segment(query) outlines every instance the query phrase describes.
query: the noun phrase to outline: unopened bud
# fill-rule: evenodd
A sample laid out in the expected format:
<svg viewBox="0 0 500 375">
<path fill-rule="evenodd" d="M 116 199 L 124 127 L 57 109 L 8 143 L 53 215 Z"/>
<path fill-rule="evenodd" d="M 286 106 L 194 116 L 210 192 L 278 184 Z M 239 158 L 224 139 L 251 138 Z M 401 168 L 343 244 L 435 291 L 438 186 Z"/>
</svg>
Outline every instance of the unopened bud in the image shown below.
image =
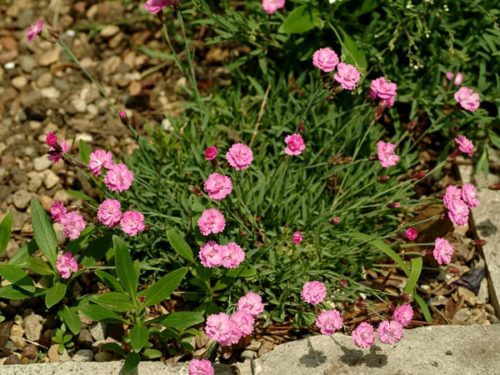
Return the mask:
<svg viewBox="0 0 500 375">
<path fill-rule="evenodd" d="M 58 141 L 57 138 L 56 134 L 52 132 L 48 132 L 46 136 L 46 144 L 51 147 L 55 147 L 56 146 Z"/>
<path fill-rule="evenodd" d="M 500 190 L 500 183 L 496 183 L 498 184 L 493 184 L 488 186 L 488 189 L 493 190 Z"/>
<path fill-rule="evenodd" d="M 387 204 L 387 207 L 393 209 L 400 208 L 401 206 L 400 202 L 392 202 Z"/>
<path fill-rule="evenodd" d="M 199 187 L 195 186 L 191 186 L 193 185 L 189 186 L 189 188 L 188 188 L 190 192 L 198 196 L 204 195 L 203 194 L 202 190 Z"/>
<path fill-rule="evenodd" d="M 340 223 L 341 219 L 339 216 L 336 216 L 331 219 L 331 223 L 334 225 L 336 225 Z"/>
<path fill-rule="evenodd" d="M 298 126 L 298 131 L 299 133 L 303 133 L 305 130 L 305 125 L 303 121 L 301 121 Z"/>
<path fill-rule="evenodd" d="M 477 246 L 483 246 L 487 244 L 487 241 L 483 239 L 476 239 L 478 240 L 474 240 L 474 244 Z"/>
<path fill-rule="evenodd" d="M 424 178 L 427 172 L 425 171 L 427 170 L 422 170 L 417 172 L 416 172 L 413 177 L 413 178 L 418 180 Z"/>
<path fill-rule="evenodd" d="M 379 182 L 387 182 L 390 178 L 390 176 L 386 175 L 382 175 L 384 176 L 378 176 L 378 178 L 377 178 Z"/>
<path fill-rule="evenodd" d="M 119 117 L 123 125 L 129 126 L 130 121 L 125 111 L 120 111 L 119 113 Z"/>
</svg>

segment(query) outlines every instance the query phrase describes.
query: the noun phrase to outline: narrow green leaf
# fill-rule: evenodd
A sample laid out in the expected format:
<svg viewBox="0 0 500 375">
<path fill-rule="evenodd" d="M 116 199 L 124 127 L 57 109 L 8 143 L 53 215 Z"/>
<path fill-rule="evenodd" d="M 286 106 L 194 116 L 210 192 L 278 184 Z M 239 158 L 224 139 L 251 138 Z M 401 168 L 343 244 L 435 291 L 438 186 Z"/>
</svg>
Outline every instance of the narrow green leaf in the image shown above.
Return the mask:
<svg viewBox="0 0 500 375">
<path fill-rule="evenodd" d="M 77 199 L 84 201 L 91 202 L 95 202 L 95 200 L 86 194 L 79 191 L 69 189 L 65 192 L 69 195 Z"/>
<path fill-rule="evenodd" d="M 181 331 L 198 324 L 204 322 L 204 317 L 202 312 L 179 311 L 171 313 L 164 317 L 162 317 L 159 323 L 169 328 L 173 328 Z"/>
<path fill-rule="evenodd" d="M 291 12 L 288 15 L 284 22 L 280 27 L 279 32 L 284 33 L 290 34 L 295 33 L 302 33 L 311 30 L 321 22 L 320 13 L 317 8 L 306 5 L 302 5 L 297 7 Z"/>
<path fill-rule="evenodd" d="M 95 321 L 100 322 L 122 322 L 125 320 L 121 316 L 112 311 L 98 305 L 93 305 L 86 303 L 78 306 L 77 308 L 82 314 Z"/>
<path fill-rule="evenodd" d="M 62 318 L 64 322 L 71 332 L 75 335 L 79 334 L 81 326 L 81 322 L 79 317 L 74 310 L 68 307 L 69 306 L 64 306 L 62 310 L 61 311 Z"/>
<path fill-rule="evenodd" d="M 181 235 L 181 234 L 174 229 L 167 230 L 167 237 L 173 249 L 182 257 L 189 261 L 193 262 L 194 258 L 193 253 L 190 247 Z"/>
<path fill-rule="evenodd" d="M 134 306 L 128 294 L 119 292 L 110 292 L 102 294 L 91 296 L 91 301 L 103 307 L 113 311 L 120 312 L 128 312 L 134 309 Z"/>
<path fill-rule="evenodd" d="M 106 272 L 101 270 L 96 270 L 95 273 L 103 283 L 104 283 L 113 290 L 116 291 L 124 292 L 124 290 L 120 283 L 119 283 L 118 279 Z"/>
<path fill-rule="evenodd" d="M 177 289 L 188 270 L 188 269 L 184 267 L 173 271 L 161 278 L 154 284 L 146 289 L 146 291 L 142 294 L 145 298 L 144 303 L 145 306 L 149 306 L 157 304 L 169 298 L 171 293 Z"/>
<path fill-rule="evenodd" d="M 116 270 L 119 280 L 125 291 L 129 293 L 134 299 L 138 286 L 138 272 L 137 274 L 129 252 L 127 244 L 118 236 L 113 236 L 113 242 L 115 254 L 115 262 Z"/>
<path fill-rule="evenodd" d="M 3 255 L 7 248 L 8 243 L 10 239 L 11 232 L 13 219 L 13 215 L 10 211 L 3 219 L 0 224 L 0 255 Z"/>
<path fill-rule="evenodd" d="M 363 51 L 359 48 L 357 44 L 344 30 L 340 29 L 342 36 L 343 40 L 341 41 L 342 45 L 343 54 L 345 57 L 345 61 L 348 63 L 356 66 L 365 71 L 367 67 L 367 62 L 366 57 Z"/>
<path fill-rule="evenodd" d="M 143 321 L 133 327 L 130 331 L 129 335 L 132 348 L 135 352 L 139 352 L 146 344 L 148 340 L 149 336 L 149 332 Z"/>
<path fill-rule="evenodd" d="M 257 273 L 256 269 L 253 267 L 241 266 L 241 267 L 234 269 L 228 270 L 225 274 L 226 277 L 245 277 L 243 278 L 255 276 Z"/>
<path fill-rule="evenodd" d="M 55 266 L 57 254 L 57 238 L 49 219 L 43 208 L 37 199 L 33 198 L 31 202 L 32 220 L 35 240 L 39 248 L 47 258 L 52 265 Z"/>
<path fill-rule="evenodd" d="M 18 249 L 10 259 L 8 263 L 14 265 L 16 265 L 20 267 L 25 267 L 26 265 L 26 258 L 32 255 L 38 250 L 38 246 L 35 240 L 30 240 L 27 244 L 23 245 L 20 249 Z"/>
<path fill-rule="evenodd" d="M 423 298 L 419 295 L 416 293 L 414 297 L 416 299 L 415 300 L 419 306 L 421 311 L 424 316 L 425 320 L 430 323 L 431 321 L 432 323 L 432 315 L 427 304 Z"/>
<path fill-rule="evenodd" d="M 79 143 L 79 152 L 81 160 L 84 164 L 88 164 L 88 163 L 90 159 L 90 148 L 87 143 L 83 140 L 80 140 Z"/>
<path fill-rule="evenodd" d="M 30 293 L 34 293 L 36 289 L 32 280 L 27 273 L 17 266 L 6 264 L 0 264 L 0 275 L 4 278 L 9 281 L 16 286 Z"/>
<path fill-rule="evenodd" d="M 476 165 L 476 170 L 478 174 L 482 174 L 485 176 L 487 176 L 489 172 L 489 164 L 488 151 L 488 147 L 485 143 L 483 150 L 479 159 Z"/>
<path fill-rule="evenodd" d="M 66 284 L 60 282 L 56 282 L 52 287 L 48 289 L 45 295 L 45 303 L 48 309 L 49 308 L 50 308 L 59 302 L 63 299 L 66 293 L 67 288 Z"/>
<path fill-rule="evenodd" d="M 138 353 L 132 352 L 128 354 L 126 358 L 123 366 L 120 373 L 122 374 L 126 374 L 136 369 L 140 362 L 140 356 Z"/>
<path fill-rule="evenodd" d="M 415 293 L 415 289 L 421 273 L 423 265 L 423 259 L 420 257 L 416 257 L 411 259 L 411 265 L 410 274 L 407 281 L 406 285 L 404 289 L 404 293 L 411 294 L 413 297 Z"/>
</svg>

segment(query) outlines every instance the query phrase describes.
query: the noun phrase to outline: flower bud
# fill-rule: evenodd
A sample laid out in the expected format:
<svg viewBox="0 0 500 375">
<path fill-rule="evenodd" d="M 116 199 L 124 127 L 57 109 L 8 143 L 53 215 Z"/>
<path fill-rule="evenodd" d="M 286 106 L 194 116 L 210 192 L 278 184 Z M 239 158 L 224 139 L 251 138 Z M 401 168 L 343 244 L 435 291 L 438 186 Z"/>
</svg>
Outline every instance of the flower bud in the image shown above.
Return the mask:
<svg viewBox="0 0 500 375">
<path fill-rule="evenodd" d="M 120 111 L 119 113 L 119 117 L 123 125 L 128 126 L 130 122 L 130 121 L 125 111 Z"/>
<path fill-rule="evenodd" d="M 46 144 L 50 147 L 54 147 L 56 146 L 58 142 L 56 134 L 52 132 L 48 132 L 46 136 Z"/>
</svg>

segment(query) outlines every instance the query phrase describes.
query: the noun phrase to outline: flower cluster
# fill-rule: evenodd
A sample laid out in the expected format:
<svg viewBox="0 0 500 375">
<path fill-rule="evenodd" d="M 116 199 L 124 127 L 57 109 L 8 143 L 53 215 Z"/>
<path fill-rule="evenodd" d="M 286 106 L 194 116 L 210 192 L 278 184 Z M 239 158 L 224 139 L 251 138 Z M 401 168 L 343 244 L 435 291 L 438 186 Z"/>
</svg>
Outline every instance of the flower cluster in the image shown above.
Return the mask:
<svg viewBox="0 0 500 375">
<path fill-rule="evenodd" d="M 386 168 L 391 167 L 397 164 L 401 157 L 395 154 L 395 144 L 383 142 L 382 140 L 377 143 L 377 155 L 378 159 L 383 167 Z"/>
<path fill-rule="evenodd" d="M 188 375 L 214 375 L 215 371 L 212 364 L 209 360 L 204 359 L 200 360 L 196 359 L 193 359 L 190 363 L 188 369 Z"/>
<path fill-rule="evenodd" d="M 398 320 L 387 320 L 381 322 L 378 327 L 376 334 L 373 326 L 366 322 L 361 323 L 352 331 L 352 340 L 355 345 L 361 348 L 370 348 L 375 342 L 377 333 L 380 343 L 392 345 L 398 343 L 401 339 L 403 335 L 403 326 Z"/>
<path fill-rule="evenodd" d="M 78 264 L 75 258 L 71 252 L 66 252 L 58 257 L 56 264 L 56 268 L 63 279 L 68 279 L 71 275 L 72 272 L 78 271 Z"/>
<path fill-rule="evenodd" d="M 448 81 L 452 81 L 453 79 L 453 85 L 456 86 L 460 86 L 462 83 L 464 79 L 464 75 L 463 74 L 459 72 L 455 74 L 453 72 L 449 71 L 447 71 L 445 76 Z"/>
<path fill-rule="evenodd" d="M 280 9 L 284 8 L 286 1 L 287 0 L 262 0 L 262 6 L 265 12 L 270 15 L 274 13 Z"/>
<path fill-rule="evenodd" d="M 226 154 L 226 158 L 230 166 L 238 170 L 243 170 L 248 168 L 253 160 L 253 154 L 251 149 L 246 145 L 241 143 L 233 144 Z"/>
<path fill-rule="evenodd" d="M 43 20 L 38 20 L 32 25 L 28 27 L 26 31 L 26 35 L 28 42 L 30 42 L 34 40 L 43 30 L 45 24 Z"/>
<path fill-rule="evenodd" d="M 451 258 L 453 254 L 454 250 L 453 246 L 449 242 L 449 241 L 444 238 L 439 237 L 435 239 L 435 245 L 433 251 L 433 255 L 438 264 L 442 265 L 444 264 L 448 264 L 451 262 Z"/>
<path fill-rule="evenodd" d="M 448 211 L 448 216 L 455 225 L 462 226 L 467 224 L 469 216 L 469 210 L 476 207 L 479 203 L 476 197 L 477 195 L 477 191 L 473 184 L 465 184 L 460 188 L 453 185 L 447 186 L 443 199 L 444 204 Z"/>
<path fill-rule="evenodd" d="M 344 89 L 349 90 L 353 90 L 356 86 L 360 78 L 360 72 L 356 67 L 350 64 L 339 62 L 339 58 L 335 51 L 327 47 L 316 50 L 313 55 L 312 62 L 315 67 L 322 71 L 327 73 L 332 72 L 337 68 L 337 71 L 332 78 Z"/>
<path fill-rule="evenodd" d="M 303 138 L 300 134 L 293 134 L 285 137 L 285 141 L 286 147 L 284 150 L 285 154 L 292 156 L 296 156 L 300 155 L 304 151 L 306 147 Z"/>
<path fill-rule="evenodd" d="M 245 253 L 239 245 L 234 242 L 231 242 L 225 245 L 221 245 L 213 241 L 209 241 L 202 245 L 198 254 L 201 263 L 204 267 L 213 268 L 221 266 L 225 268 L 232 269 L 237 268 L 245 260 Z"/>
<path fill-rule="evenodd" d="M 409 229 L 408 227 L 404 233 L 405 237 L 410 241 L 414 241 L 418 236 L 418 232 L 415 228 L 411 227 Z"/>
<path fill-rule="evenodd" d="M 479 94 L 470 88 L 466 87 L 462 87 L 454 94 L 454 98 L 461 107 L 466 110 L 470 112 L 475 112 L 479 107 L 480 103 L 480 99 Z"/>
<path fill-rule="evenodd" d="M 66 154 L 69 150 L 69 146 L 66 140 L 62 139 L 59 143 L 57 136 L 52 132 L 48 132 L 46 136 L 46 143 L 49 147 L 48 154 L 48 158 L 51 162 L 56 163 L 62 160 L 64 154 Z"/>
<path fill-rule="evenodd" d="M 397 88 L 396 84 L 386 80 L 385 77 L 379 77 L 371 82 L 370 87 L 370 95 L 372 100 L 380 99 L 380 100 L 386 107 L 390 108 L 394 105 L 396 94 Z"/>
<path fill-rule="evenodd" d="M 460 135 L 455 138 L 455 143 L 457 144 L 459 151 L 469 156 L 470 157 L 472 157 L 474 152 L 474 145 L 467 137 Z"/>
<path fill-rule="evenodd" d="M 228 196 L 232 191 L 233 187 L 232 182 L 230 177 L 215 172 L 210 174 L 204 184 L 204 188 L 210 198 L 216 200 L 221 200 Z"/>
<path fill-rule="evenodd" d="M 320 329 L 321 334 L 330 336 L 338 330 L 342 328 L 343 324 L 343 320 L 338 310 L 327 310 L 321 312 L 317 317 L 315 322 L 316 326 Z"/>
<path fill-rule="evenodd" d="M 218 210 L 213 208 L 204 210 L 202 214 L 197 223 L 199 228 L 202 235 L 207 236 L 211 234 L 215 234 L 223 232 L 225 227 L 225 219 L 223 214 Z"/>
<path fill-rule="evenodd" d="M 68 211 L 62 202 L 56 201 L 52 204 L 50 211 L 53 221 L 62 225 L 65 236 L 72 240 L 79 238 L 80 234 L 85 228 L 86 224 L 82 215 L 76 211 Z"/>
<path fill-rule="evenodd" d="M 163 10 L 165 8 L 171 5 L 172 1 L 173 0 L 147 0 L 145 4 L 144 5 L 144 9 L 150 13 L 152 14 L 156 14 Z"/>
<path fill-rule="evenodd" d="M 324 283 L 317 281 L 311 281 L 305 283 L 301 292 L 301 296 L 304 301 L 315 305 L 321 303 L 326 297 L 327 293 L 327 289 Z"/>
</svg>

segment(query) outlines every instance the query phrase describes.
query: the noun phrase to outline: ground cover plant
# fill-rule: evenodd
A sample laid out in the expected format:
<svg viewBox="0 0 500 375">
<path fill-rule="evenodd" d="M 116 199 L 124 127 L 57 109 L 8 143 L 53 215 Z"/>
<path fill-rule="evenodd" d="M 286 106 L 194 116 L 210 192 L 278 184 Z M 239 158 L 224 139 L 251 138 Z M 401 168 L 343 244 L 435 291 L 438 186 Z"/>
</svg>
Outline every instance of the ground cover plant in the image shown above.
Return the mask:
<svg viewBox="0 0 500 375">
<path fill-rule="evenodd" d="M 283 3 L 273 1 L 251 4 L 249 14 L 267 21 L 261 27 L 270 27 L 269 56 L 256 55 L 258 69 L 252 69 L 252 61 L 237 61 L 234 76 L 245 75 L 228 87 L 202 92 L 196 76 L 196 61 L 183 20 L 218 7 L 204 2 L 149 1 L 144 6 L 154 26 L 161 28 L 177 65 L 187 78 L 185 108 L 179 116 L 168 116 L 168 128 L 140 128 L 123 108 L 110 108 L 139 146 L 125 161 L 100 147 L 94 149 L 81 140 L 77 151 L 51 131 L 45 135 L 49 158 L 54 164 L 63 161 L 85 174 L 99 193 L 92 197 L 73 191 L 84 203 L 78 209 L 54 201 L 48 215 L 36 198 L 31 203 L 34 238 L 0 268 L 4 282 L 0 297 L 9 300 L 35 299 L 43 302 L 47 310 L 57 311 L 59 325 L 53 340 L 61 350 L 74 351 L 74 336 L 78 335 L 83 321 L 104 322 L 122 327 L 121 342 L 105 343 L 102 348 L 125 358 L 125 371 L 134 368 L 139 361 L 194 352 L 193 339 L 202 331 L 225 351 L 250 337 L 255 327 L 278 323 L 331 335 L 339 329 L 352 334 L 354 343 L 363 349 L 373 345 L 377 336 L 383 344 L 396 344 L 415 315 L 428 321 L 433 320 L 426 302 L 416 289 L 424 263 L 433 268 L 450 263 L 454 250 L 448 239 L 440 236 L 418 244 L 416 225 L 443 219 L 440 213 L 417 222 L 415 208 L 432 202 L 446 207 L 448 220 L 459 226 L 467 225 L 470 209 L 478 205 L 474 185 L 450 186 L 444 191 L 421 198 L 413 190 L 423 179 L 439 176 L 444 165 L 461 153 L 468 158 L 478 154 L 472 142 L 458 129 L 451 133 L 455 138 L 432 163 L 424 164 L 418 157 L 426 134 L 476 121 L 487 127 L 494 113 L 481 109 L 479 95 L 469 87 L 453 88 L 457 76 L 431 87 L 441 93 L 428 110 L 415 100 L 410 113 L 435 111 L 440 117 L 418 133 L 405 126 L 411 117 L 397 101 L 413 95 L 412 89 L 398 79 L 395 66 L 390 79 L 372 66 L 345 32 L 339 40 L 343 54 L 327 43 L 316 46 L 305 39 L 288 39 L 288 34 L 305 33 L 313 26 L 289 30 L 290 24 L 304 25 L 304 19 L 292 22 L 299 12 L 293 9 L 283 23 L 278 22 Z M 408 277 L 398 295 L 390 297 L 395 306 L 382 312 L 373 312 L 367 322 L 342 322 L 363 295 L 382 300 L 389 297 L 362 282 L 374 263 L 387 258 Z M 55 31 L 40 21 L 28 29 L 27 39 L 36 43 L 38 36 L 60 45 L 88 79 L 96 84 L 103 97 L 108 95 Z M 0 250 L 5 251 L 13 218 L 8 215 L 2 220 Z M 194 359 L 189 367 L 192 374 L 211 372 L 211 364 L 205 359 Z M 305 50 L 289 49 L 284 56 L 270 50 L 299 40 Z M 192 24 L 224 24 L 224 17 L 211 15 Z M 314 3 L 299 5 L 309 18 L 320 17 Z M 304 69 L 288 68 L 278 62 L 293 56 Z M 90 293 L 75 293 L 76 282 L 89 284 Z M 240 34 L 224 36 L 242 47 L 246 41 Z M 227 9 L 228 29 L 238 13 Z M 215 349 L 204 354 L 214 360 Z M 53 224 L 65 235 L 57 237 Z M 176 38 L 170 36 L 174 25 L 177 29 Z"/>
</svg>

